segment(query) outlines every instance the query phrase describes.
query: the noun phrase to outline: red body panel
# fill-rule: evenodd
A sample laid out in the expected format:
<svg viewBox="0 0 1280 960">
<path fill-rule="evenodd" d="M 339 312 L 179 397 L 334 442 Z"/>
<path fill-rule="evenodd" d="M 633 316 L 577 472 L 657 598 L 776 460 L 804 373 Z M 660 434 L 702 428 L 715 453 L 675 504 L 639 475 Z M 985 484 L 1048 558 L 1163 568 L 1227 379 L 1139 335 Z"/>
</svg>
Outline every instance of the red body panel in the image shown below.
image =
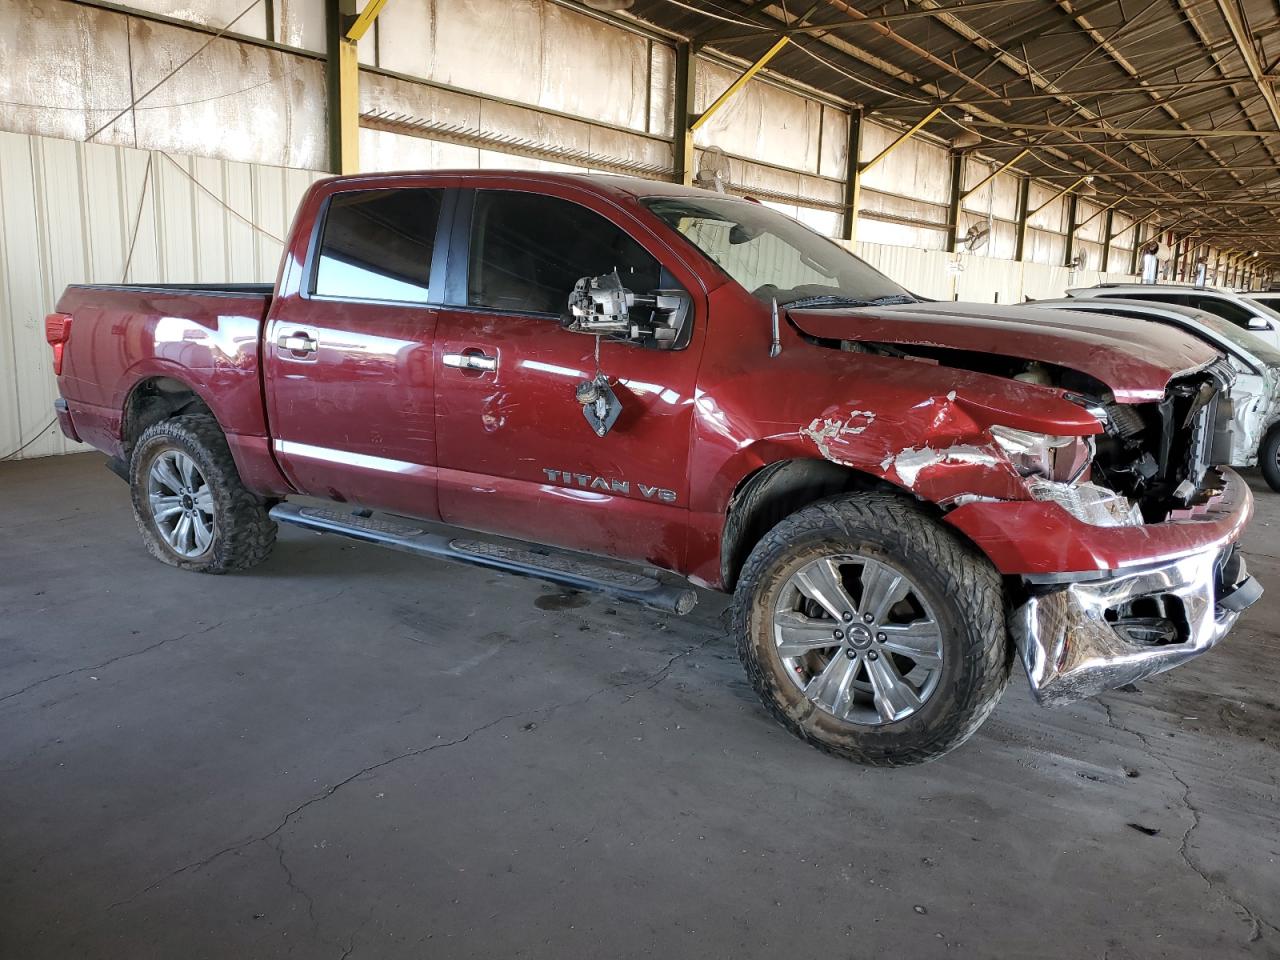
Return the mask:
<svg viewBox="0 0 1280 960">
<path fill-rule="evenodd" d="M 1122 529 L 1089 527 L 1052 504 L 1035 502 L 987 432 L 994 423 L 1057 436 L 1098 433 L 1099 421 L 1059 390 L 936 364 L 815 345 L 784 321 L 780 356 L 770 357 L 769 311 L 636 200 L 687 188 L 645 181 L 565 175 L 443 172 L 338 178 L 315 185 L 299 210 L 268 314 L 269 297 L 70 287 L 58 308 L 76 318 L 60 383 L 76 429 L 87 442 L 119 456 L 122 409 L 132 387 L 145 377 L 173 376 L 200 394 L 224 427 L 246 484 L 263 495 L 309 494 L 667 567 L 708 585 L 721 586 L 721 535 L 729 502 L 746 477 L 779 459 L 821 459 L 843 464 L 950 510 L 945 517 L 1008 574 L 1111 569 L 1233 540 L 1250 514 L 1250 496 L 1233 481 L 1208 514 L 1185 521 Z M 606 341 L 599 358 L 625 409 L 609 435 L 597 439 L 585 422 L 573 388 L 595 372 L 594 339 L 567 333 L 546 318 L 451 306 L 416 307 L 323 301 L 305 296 L 304 271 L 314 224 L 327 196 L 338 190 L 444 185 L 532 190 L 574 199 L 621 225 L 671 271 L 693 299 L 693 339 L 683 350 L 657 351 Z M 1207 348 L 1162 327 L 1158 341 L 1148 341 L 1145 324 L 1116 333 L 1121 322 L 1028 317 L 1024 310 L 937 305 L 796 313 L 798 327 L 821 338 L 888 341 L 996 352 L 1073 367 L 1109 385 L 1122 403 L 1159 397 L 1171 376 L 1213 359 Z M 313 360 L 282 355 L 278 337 L 306 331 L 321 345 Z M 471 352 L 497 359 L 493 373 L 443 365 L 443 356 Z"/>
<path fill-rule="evenodd" d="M 1154 326 L 1144 321 L 1067 312 L 1029 319 L 1025 307 L 966 304 L 925 303 L 853 310 L 800 311 L 793 315 L 799 327 L 819 337 L 953 348 L 1048 362 L 1084 372 L 1110 387 L 1118 402 L 1130 403 L 1161 399 L 1170 376 L 1204 366 L 1219 356 L 1208 343 L 1183 331 Z"/>
<path fill-rule="evenodd" d="M 121 427 L 127 399 L 137 383 L 156 377 L 170 377 L 187 385 L 207 403 L 224 430 L 242 476 L 255 489 L 267 495 L 284 495 L 291 491 L 270 457 L 262 392 L 259 337 L 270 297 L 263 295 L 179 292 L 151 289 L 72 286 L 60 298 L 57 309 L 76 318 L 58 384 L 76 431 L 84 441 L 116 458 L 122 454 Z"/>
</svg>

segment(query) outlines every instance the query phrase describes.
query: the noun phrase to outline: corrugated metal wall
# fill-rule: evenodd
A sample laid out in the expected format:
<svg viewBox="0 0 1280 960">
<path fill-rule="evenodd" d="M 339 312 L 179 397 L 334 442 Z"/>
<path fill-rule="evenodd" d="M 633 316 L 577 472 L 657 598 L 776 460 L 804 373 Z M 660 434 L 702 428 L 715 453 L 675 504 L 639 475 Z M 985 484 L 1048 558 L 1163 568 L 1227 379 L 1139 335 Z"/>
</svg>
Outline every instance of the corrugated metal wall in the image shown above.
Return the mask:
<svg viewBox="0 0 1280 960">
<path fill-rule="evenodd" d="M 51 419 L 56 389 L 51 368 L 51 352 L 44 339 L 43 320 L 67 284 L 78 282 L 274 282 L 284 236 L 302 192 L 321 174 L 283 168 L 168 155 L 119 147 L 0 132 L 0 458 L 29 442 L 20 455 L 26 458 L 85 449 L 66 440 Z"/>
<path fill-rule="evenodd" d="M 1064 266 L 1011 261 L 971 254 L 958 254 L 859 241 L 855 247 L 858 255 L 918 295 L 935 299 L 1010 304 L 1062 297 L 1068 288 L 1089 286 L 1104 282 L 1135 282 L 1137 278 L 1117 272 L 1106 273 L 1096 270 L 1071 270 Z"/>
</svg>

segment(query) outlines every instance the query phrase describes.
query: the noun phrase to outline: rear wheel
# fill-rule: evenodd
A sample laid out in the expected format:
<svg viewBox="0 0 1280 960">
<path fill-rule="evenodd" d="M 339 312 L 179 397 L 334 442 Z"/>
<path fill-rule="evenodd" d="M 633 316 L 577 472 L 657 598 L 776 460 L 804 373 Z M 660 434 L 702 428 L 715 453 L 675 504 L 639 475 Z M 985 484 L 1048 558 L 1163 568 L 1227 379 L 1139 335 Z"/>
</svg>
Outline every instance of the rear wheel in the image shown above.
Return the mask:
<svg viewBox="0 0 1280 960">
<path fill-rule="evenodd" d="M 269 517 L 264 502 L 244 487 L 222 432 L 213 418 L 205 415 L 186 415 L 154 424 L 142 434 L 132 453 L 130 472 L 134 514 L 145 543 L 152 555 L 170 565 L 199 572 L 216 573 L 249 568 L 266 559 L 274 544 L 277 526 Z"/>
<path fill-rule="evenodd" d="M 1264 478 L 1273 491 L 1280 492 L 1280 425 L 1271 429 L 1262 442 L 1259 454 L 1259 464 Z"/>
<path fill-rule="evenodd" d="M 735 595 L 734 612 L 740 655 L 757 692 L 775 717 L 798 737 L 823 750 L 864 763 L 880 765 L 919 763 L 942 755 L 971 737 L 994 707 L 1008 681 L 1012 655 L 1004 620 L 1001 581 L 993 567 L 937 522 L 893 495 L 842 496 L 814 504 L 781 521 L 756 547 L 744 567 Z"/>
</svg>

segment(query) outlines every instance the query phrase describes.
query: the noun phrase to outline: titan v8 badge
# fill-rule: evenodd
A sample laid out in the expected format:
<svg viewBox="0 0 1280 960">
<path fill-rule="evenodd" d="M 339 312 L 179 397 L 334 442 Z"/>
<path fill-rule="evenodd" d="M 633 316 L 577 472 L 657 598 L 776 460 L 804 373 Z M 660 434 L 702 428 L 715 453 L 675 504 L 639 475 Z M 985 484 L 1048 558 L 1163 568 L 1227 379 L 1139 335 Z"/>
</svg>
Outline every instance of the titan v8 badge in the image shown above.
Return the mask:
<svg viewBox="0 0 1280 960">
<path fill-rule="evenodd" d="M 575 473 L 544 467 L 544 473 L 549 481 L 561 485 L 589 489 L 611 494 L 632 496 L 632 482 L 587 474 Z M 674 504 L 678 495 L 672 490 L 636 482 L 635 488 L 644 499 Z"/>
</svg>

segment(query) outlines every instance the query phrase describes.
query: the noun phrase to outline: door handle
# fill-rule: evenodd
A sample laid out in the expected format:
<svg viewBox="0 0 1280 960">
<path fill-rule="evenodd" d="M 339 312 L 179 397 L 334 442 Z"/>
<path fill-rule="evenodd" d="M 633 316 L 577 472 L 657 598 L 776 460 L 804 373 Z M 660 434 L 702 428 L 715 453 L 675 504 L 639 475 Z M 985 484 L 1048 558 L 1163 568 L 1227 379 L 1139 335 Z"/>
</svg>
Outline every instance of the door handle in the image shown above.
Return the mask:
<svg viewBox="0 0 1280 960">
<path fill-rule="evenodd" d="M 442 356 L 442 361 L 445 366 L 462 369 L 491 372 L 496 371 L 498 364 L 497 358 L 478 353 L 453 354 L 447 353 Z"/>
<path fill-rule="evenodd" d="M 290 335 L 286 334 L 279 336 L 277 343 L 280 349 L 296 353 L 315 353 L 318 347 L 317 342 L 305 333 L 299 332 Z"/>
</svg>

